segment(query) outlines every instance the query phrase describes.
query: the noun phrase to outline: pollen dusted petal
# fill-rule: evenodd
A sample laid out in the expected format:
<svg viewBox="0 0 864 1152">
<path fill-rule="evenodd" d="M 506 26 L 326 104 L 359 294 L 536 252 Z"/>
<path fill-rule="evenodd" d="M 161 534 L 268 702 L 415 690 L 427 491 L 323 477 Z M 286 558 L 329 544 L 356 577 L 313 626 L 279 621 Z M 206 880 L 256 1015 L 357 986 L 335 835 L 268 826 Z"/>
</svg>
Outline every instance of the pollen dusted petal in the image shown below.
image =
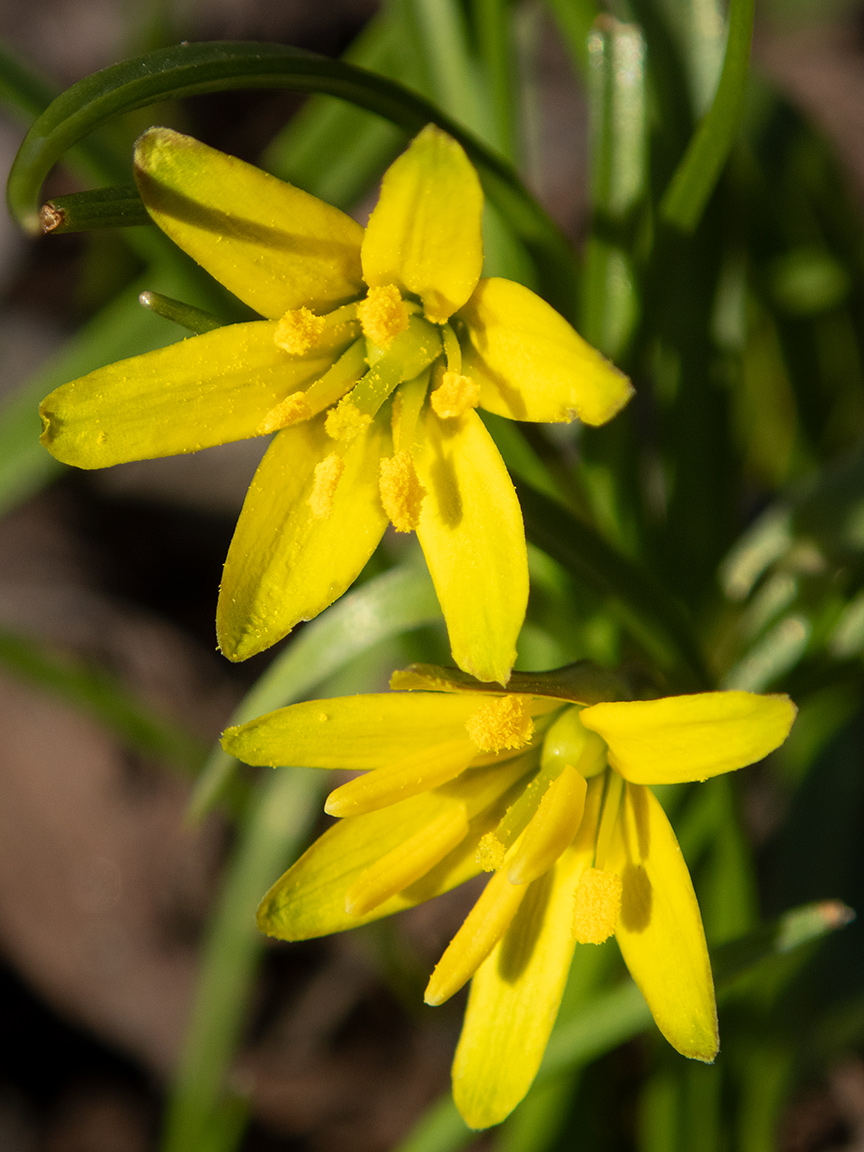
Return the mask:
<svg viewBox="0 0 864 1152">
<path fill-rule="evenodd" d="M 481 706 L 466 722 L 466 728 L 472 741 L 484 752 L 495 752 L 507 749 L 517 749 L 530 743 L 534 732 L 534 725 L 530 713 L 530 696 L 509 695 L 491 701 Z"/>
<path fill-rule="evenodd" d="M 261 435 L 266 435 L 282 428 L 310 419 L 313 413 L 304 392 L 300 391 L 291 394 L 270 410 L 258 426 L 256 431 Z"/>
<path fill-rule="evenodd" d="M 345 466 L 343 458 L 335 453 L 331 453 L 315 466 L 312 491 L 307 502 L 314 517 L 321 519 L 325 518 L 331 514 L 336 489 L 344 471 Z"/>
<path fill-rule="evenodd" d="M 480 385 L 470 377 L 451 371 L 445 371 L 441 384 L 431 394 L 430 400 L 432 408 L 439 417 L 447 419 L 460 417 L 469 410 L 477 407 L 480 399 Z"/>
<path fill-rule="evenodd" d="M 315 347 L 326 327 L 326 317 L 317 315 L 305 306 L 298 309 L 287 311 L 278 322 L 274 336 L 274 341 L 279 348 L 292 355 L 303 355 Z"/>
<path fill-rule="evenodd" d="M 574 895 L 573 936 L 579 944 L 601 944 L 614 933 L 620 912 L 622 896 L 622 880 L 618 874 L 589 867 L 581 876 Z"/>
<path fill-rule="evenodd" d="M 410 452 L 401 448 L 393 457 L 381 459 L 379 484 L 383 507 L 398 532 L 409 532 L 415 530 L 419 519 L 426 490 L 418 478 Z"/>
<path fill-rule="evenodd" d="M 396 285 L 390 284 L 370 288 L 367 298 L 357 305 L 357 312 L 365 336 L 373 345 L 386 350 L 392 343 L 396 336 L 408 328 L 410 316 L 409 310 Z"/>
</svg>

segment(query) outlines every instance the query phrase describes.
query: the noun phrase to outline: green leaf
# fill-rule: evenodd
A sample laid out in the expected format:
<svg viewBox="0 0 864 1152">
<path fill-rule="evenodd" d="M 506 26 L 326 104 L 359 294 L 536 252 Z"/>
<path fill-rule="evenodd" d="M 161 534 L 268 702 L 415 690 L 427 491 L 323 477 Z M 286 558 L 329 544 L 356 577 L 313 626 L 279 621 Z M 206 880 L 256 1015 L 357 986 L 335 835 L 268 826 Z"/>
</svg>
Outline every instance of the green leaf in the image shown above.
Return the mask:
<svg viewBox="0 0 864 1152">
<path fill-rule="evenodd" d="M 689 623 L 682 608 L 653 576 L 615 550 L 599 533 L 560 504 L 520 482 L 517 490 L 525 519 L 527 539 L 604 597 L 634 640 L 669 673 L 676 675 L 684 687 L 705 688 L 710 682 Z"/>
<path fill-rule="evenodd" d="M 197 772 L 206 754 L 206 745 L 179 725 L 153 711 L 138 697 L 118 684 L 115 676 L 99 666 L 79 658 L 61 654 L 33 638 L 2 630 L 0 634 L 0 666 L 13 675 L 89 714 L 130 747 L 152 756 L 169 761 L 187 773 Z"/>
<path fill-rule="evenodd" d="M 743 115 L 753 27 L 755 0 L 731 0 L 729 12 L 729 29 L 723 68 L 712 105 L 700 123 L 660 202 L 660 217 L 672 228 L 684 233 L 692 233 L 696 227 L 731 150 Z"/>
</svg>

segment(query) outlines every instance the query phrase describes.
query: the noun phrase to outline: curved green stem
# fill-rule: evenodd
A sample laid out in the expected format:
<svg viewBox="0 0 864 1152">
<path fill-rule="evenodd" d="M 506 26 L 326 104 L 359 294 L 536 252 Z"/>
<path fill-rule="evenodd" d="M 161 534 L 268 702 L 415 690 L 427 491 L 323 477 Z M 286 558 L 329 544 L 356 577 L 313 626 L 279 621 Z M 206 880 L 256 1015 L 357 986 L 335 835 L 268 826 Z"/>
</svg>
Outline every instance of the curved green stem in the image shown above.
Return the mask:
<svg viewBox="0 0 864 1152">
<path fill-rule="evenodd" d="M 10 211 L 27 231 L 39 233 L 38 196 L 43 180 L 67 149 L 112 117 L 165 100 L 227 90 L 258 88 L 286 88 L 298 91 L 326 93 L 377 113 L 413 135 L 429 122 L 436 123 L 460 142 L 477 168 L 487 194 L 503 212 L 549 279 L 553 293 L 562 298 L 571 297 L 575 265 L 566 239 L 525 188 L 509 163 L 422 97 L 398 83 L 350 64 L 279 44 L 212 42 L 177 46 L 158 50 L 103 70 L 76 83 L 53 102 L 30 128 L 10 171 L 7 194 Z"/>
</svg>

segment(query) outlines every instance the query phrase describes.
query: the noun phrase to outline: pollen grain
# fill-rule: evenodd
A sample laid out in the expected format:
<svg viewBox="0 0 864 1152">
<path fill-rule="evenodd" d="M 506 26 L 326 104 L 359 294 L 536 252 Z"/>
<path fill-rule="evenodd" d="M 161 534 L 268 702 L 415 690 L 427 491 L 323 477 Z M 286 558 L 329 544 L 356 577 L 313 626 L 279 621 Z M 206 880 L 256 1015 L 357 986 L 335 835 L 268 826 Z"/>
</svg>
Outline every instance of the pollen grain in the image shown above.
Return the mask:
<svg viewBox="0 0 864 1152">
<path fill-rule="evenodd" d="M 496 752 L 508 749 L 517 749 L 530 743 L 534 732 L 534 726 L 528 707 L 529 696 L 507 695 L 484 704 L 465 721 L 468 735 L 482 752 Z"/>
</svg>

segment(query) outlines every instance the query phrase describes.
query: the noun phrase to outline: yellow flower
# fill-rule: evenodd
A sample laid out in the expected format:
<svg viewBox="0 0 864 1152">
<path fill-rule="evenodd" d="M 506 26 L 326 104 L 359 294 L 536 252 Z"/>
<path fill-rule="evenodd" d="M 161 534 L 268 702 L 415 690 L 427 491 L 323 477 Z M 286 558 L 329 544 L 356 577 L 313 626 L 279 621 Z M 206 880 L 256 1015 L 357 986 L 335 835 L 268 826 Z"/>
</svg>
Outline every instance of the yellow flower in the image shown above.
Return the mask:
<svg viewBox="0 0 864 1152">
<path fill-rule="evenodd" d="M 187 452 L 234 440 L 277 433 L 250 487 L 226 562 L 217 615 L 218 642 L 229 659 L 246 659 L 286 635 L 298 621 L 314 617 L 351 585 L 376 547 L 389 521 L 400 531 L 416 530 L 439 597 L 456 663 L 482 680 L 507 681 L 527 597 L 527 559 L 521 513 L 506 469 L 475 407 L 520 420 L 604 423 L 628 401 L 631 385 L 541 299 L 518 283 L 480 278 L 482 193 L 476 173 L 458 143 L 430 124 L 389 168 L 366 231 L 341 211 L 249 165 L 166 128 L 151 128 L 135 145 L 135 174 L 144 203 L 161 230 L 264 319 L 228 326 L 101 369 L 56 389 L 42 404 L 43 442 L 59 460 L 84 468 Z"/>
<path fill-rule="evenodd" d="M 701 780 L 756 762 L 784 742 L 796 712 L 787 696 L 728 691 L 631 702 L 615 677 L 582 663 L 551 673 L 513 674 L 508 694 L 451 670 L 420 666 L 395 675 L 390 686 L 410 692 L 314 701 L 285 708 L 224 733 L 225 750 L 250 764 L 311 766 L 365 771 L 330 794 L 325 808 L 340 818 L 265 895 L 258 913 L 262 931 L 292 941 L 346 929 L 425 901 L 485 870 L 494 873 L 431 976 L 426 1001 L 438 1005 L 472 979 L 466 1017 L 453 1068 L 454 1099 L 467 1123 L 477 1129 L 500 1122 L 524 1096 L 537 1072 L 558 1009 L 576 943 L 600 943 L 612 934 L 662 1033 L 681 1054 L 705 1061 L 713 1061 L 718 1045 L 714 989 L 701 918 L 689 874 L 669 822 L 647 784 Z"/>
</svg>

